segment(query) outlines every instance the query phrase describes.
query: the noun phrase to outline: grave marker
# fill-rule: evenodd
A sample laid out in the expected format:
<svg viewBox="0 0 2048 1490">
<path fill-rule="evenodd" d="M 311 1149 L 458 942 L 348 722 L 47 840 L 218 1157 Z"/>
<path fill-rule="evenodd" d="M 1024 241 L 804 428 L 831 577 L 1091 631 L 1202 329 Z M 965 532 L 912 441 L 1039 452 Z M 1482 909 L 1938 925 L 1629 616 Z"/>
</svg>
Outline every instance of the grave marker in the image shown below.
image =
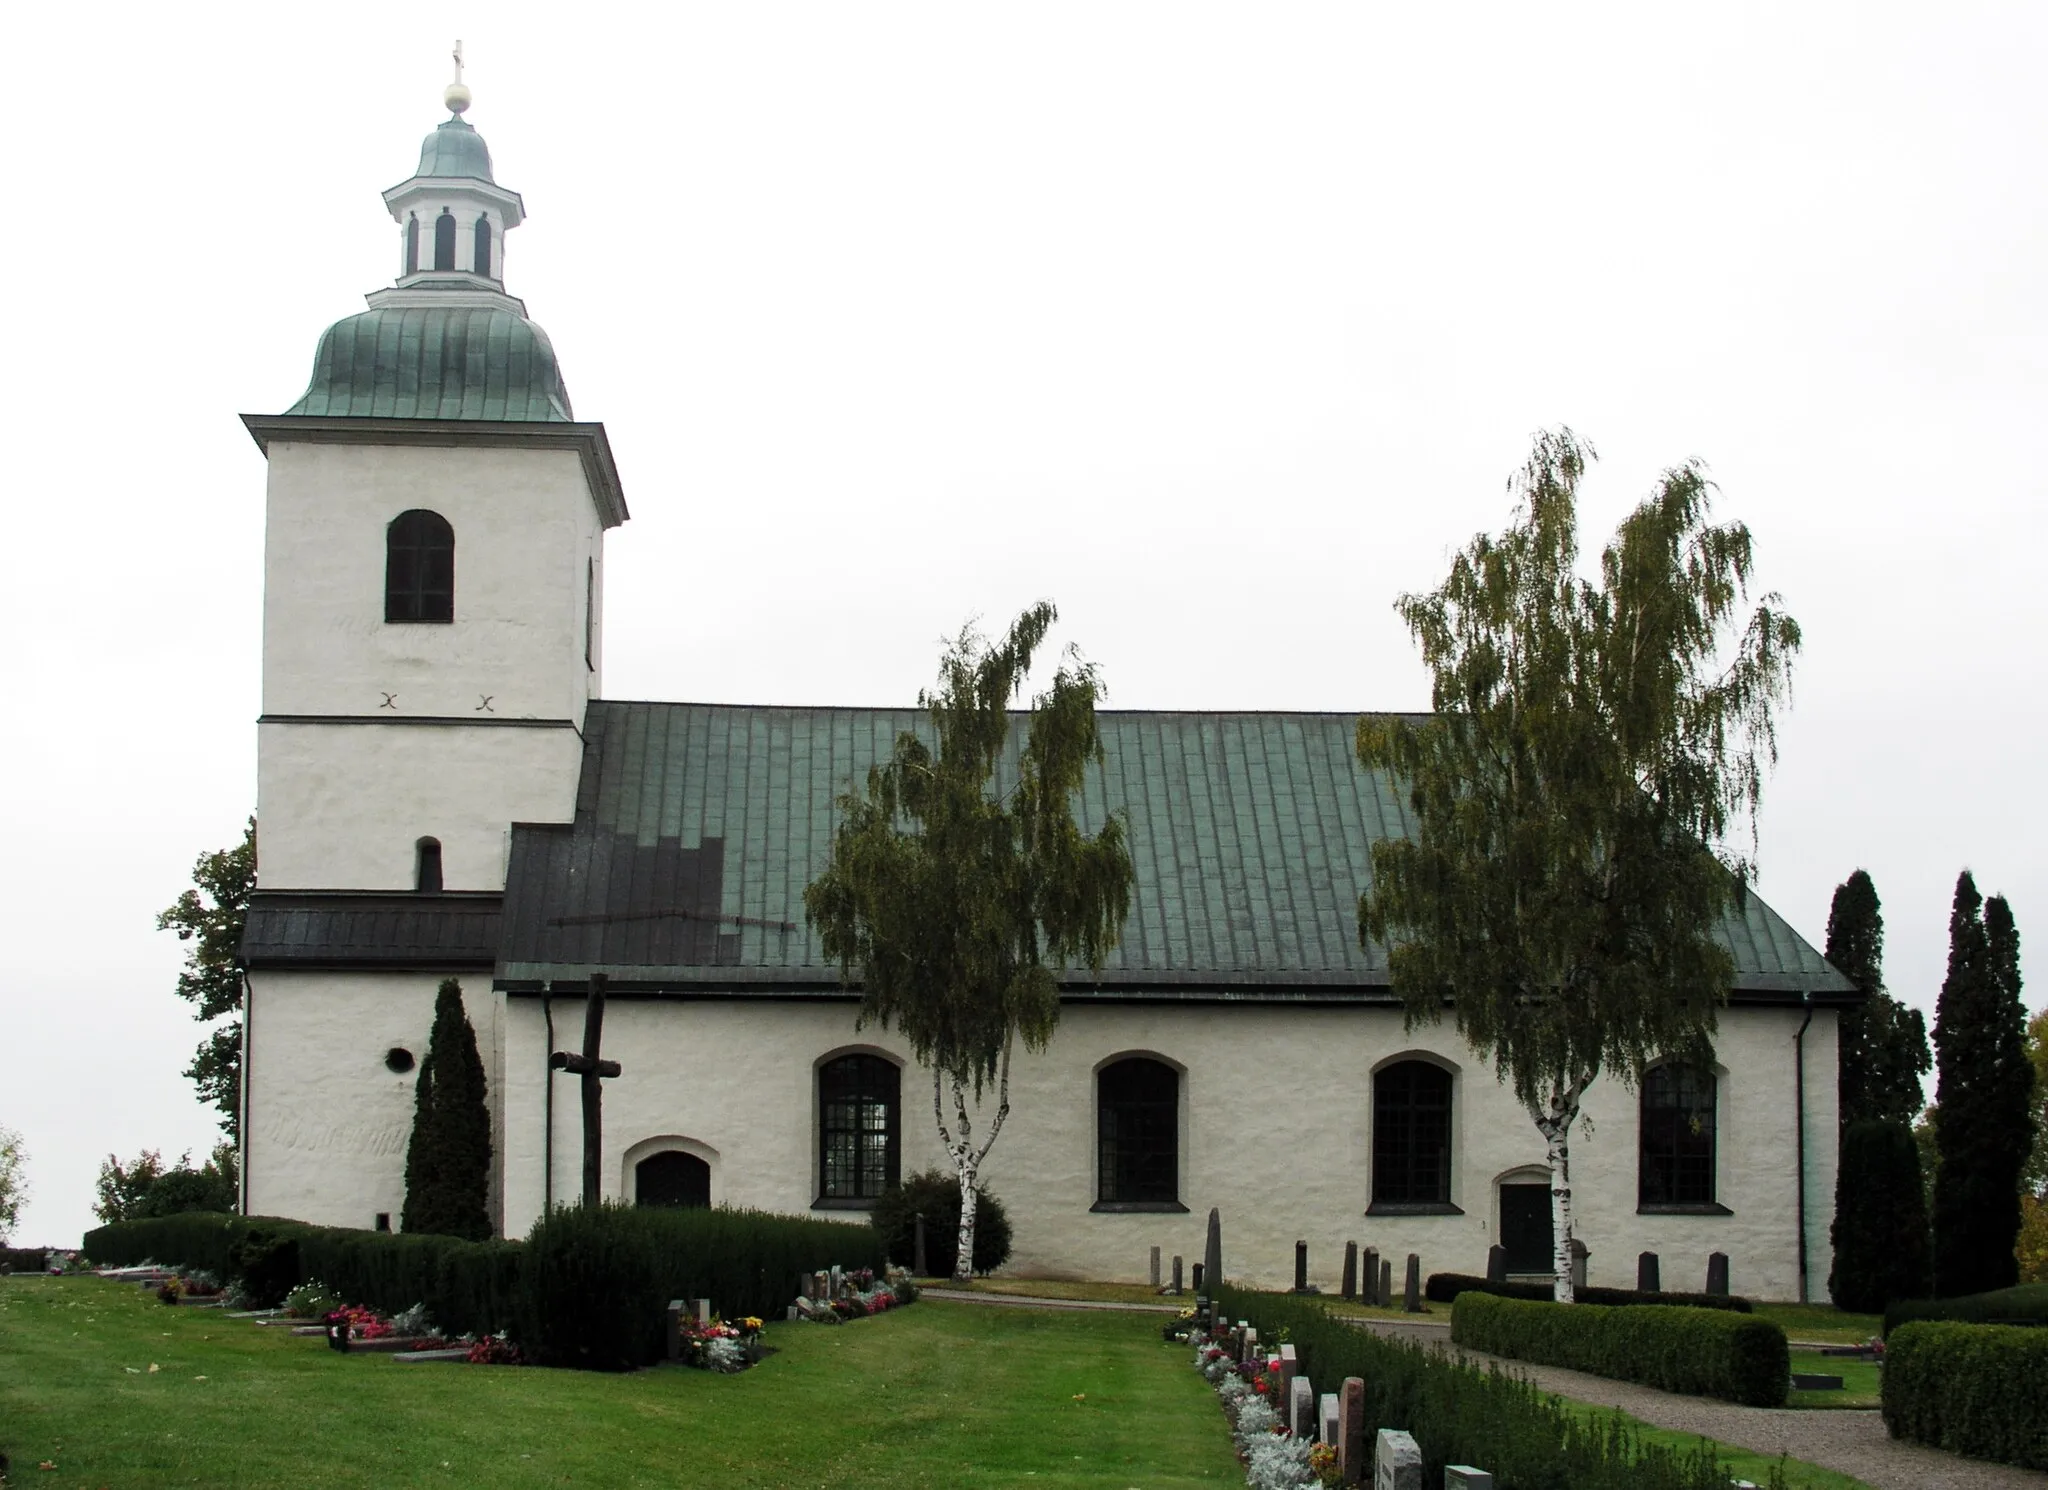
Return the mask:
<svg viewBox="0 0 2048 1490">
<path fill-rule="evenodd" d="M 1729 1260 L 1726 1254 L 1718 1251 L 1710 1254 L 1708 1261 L 1706 1292 L 1711 1295 L 1727 1296 L 1730 1290 L 1729 1279 Z"/>
<path fill-rule="evenodd" d="M 601 1059 L 601 1041 L 608 976 L 597 972 L 589 976 L 583 1044 L 581 1052 L 551 1052 L 549 1058 L 549 1070 L 563 1070 L 580 1078 L 583 1138 L 582 1204 L 593 1209 L 599 1204 L 602 1142 L 602 1079 L 619 1077 L 622 1069 L 619 1062 Z"/>
<path fill-rule="evenodd" d="M 1306 1241 L 1298 1239 L 1295 1244 L 1294 1264 L 1295 1282 L 1293 1291 L 1298 1294 L 1304 1294 L 1309 1291 L 1307 1282 L 1308 1250 Z"/>
<path fill-rule="evenodd" d="M 1569 1247 L 1571 1258 L 1570 1273 L 1574 1289 L 1584 1289 L 1587 1285 L 1588 1262 L 1590 1255 L 1590 1251 L 1579 1237 L 1575 1236 L 1570 1241 Z"/>
<path fill-rule="evenodd" d="M 1208 1285 L 1203 1275 L 1208 1271 L 1199 1261 L 1195 1266 L 1195 1292 L 1199 1293 Z"/>
<path fill-rule="evenodd" d="M 1374 1490 L 1422 1490 L 1422 1461 L 1419 1448 L 1412 1436 L 1403 1431 L 1383 1428 L 1378 1431 L 1376 1441 Z"/>
<path fill-rule="evenodd" d="M 1505 1247 L 1495 1243 L 1488 1250 L 1486 1277 L 1489 1283 L 1504 1283 L 1507 1279 L 1507 1255 Z"/>
<path fill-rule="evenodd" d="M 699 1326 L 708 1326 L 712 1320 L 711 1303 L 708 1298 L 697 1298 L 695 1302 L 695 1311 L 696 1321 Z"/>
<path fill-rule="evenodd" d="M 1289 1415 L 1288 1424 L 1290 1432 L 1298 1439 L 1312 1442 L 1315 1436 L 1316 1398 L 1311 1381 L 1304 1377 L 1295 1377 L 1291 1382 L 1288 1395 Z"/>
<path fill-rule="evenodd" d="M 1183 1294 L 1183 1258 L 1177 1254 L 1172 1257 L 1171 1270 L 1171 1291 L 1176 1296 Z"/>
<path fill-rule="evenodd" d="M 1362 1483 L 1365 1471 L 1365 1384 L 1362 1378 L 1346 1377 L 1342 1383 L 1339 1398 L 1338 1451 L 1343 1481 L 1348 1486 Z"/>
<path fill-rule="evenodd" d="M 1149 1250 L 1148 1273 L 1148 1285 L 1157 1290 L 1161 1285 L 1161 1251 L 1158 1245 L 1152 1245 Z"/>
<path fill-rule="evenodd" d="M 1491 1473 L 1467 1466 L 1445 1466 L 1445 1490 L 1494 1490 L 1495 1481 Z"/>
<path fill-rule="evenodd" d="M 1279 1389 L 1277 1400 L 1288 1416 L 1287 1421 L 1292 1432 L 1293 1388 L 1299 1376 L 1299 1361 L 1296 1347 L 1291 1343 L 1282 1343 L 1279 1348 Z"/>
<path fill-rule="evenodd" d="M 1318 1421 L 1317 1442 L 1333 1448 L 1339 1445 L 1340 1410 L 1338 1393 L 1322 1393 L 1318 1400 Z"/>
<path fill-rule="evenodd" d="M 1343 1260 L 1341 1279 L 1341 1297 L 1349 1302 L 1357 1297 L 1358 1266 L 1358 1248 L 1355 1240 L 1347 1240 Z"/>
<path fill-rule="evenodd" d="M 1647 1292 L 1661 1292 L 1659 1255 L 1653 1251 L 1645 1251 L 1639 1254 L 1638 1265 L 1637 1290 Z"/>
<path fill-rule="evenodd" d="M 1359 1282 L 1359 1295 L 1362 1302 L 1371 1305 L 1378 1304 L 1379 1255 L 1376 1248 L 1368 1248 L 1363 1252 L 1362 1267 Z"/>
<path fill-rule="evenodd" d="M 1378 1295 L 1375 1301 L 1380 1308 L 1390 1308 L 1392 1295 L 1392 1265 L 1390 1259 L 1381 1260 L 1379 1272 Z"/>
<path fill-rule="evenodd" d="M 1204 1273 L 1197 1278 L 1198 1287 L 1205 1279 L 1211 1291 L 1220 1288 L 1224 1282 L 1220 1229 L 1220 1211 L 1213 1207 L 1208 1217 L 1204 1259 Z"/>
<path fill-rule="evenodd" d="M 1404 1312 L 1415 1313 L 1422 1312 L 1423 1304 L 1421 1292 L 1421 1279 L 1418 1254 L 1410 1253 L 1407 1258 L 1404 1285 Z"/>
</svg>

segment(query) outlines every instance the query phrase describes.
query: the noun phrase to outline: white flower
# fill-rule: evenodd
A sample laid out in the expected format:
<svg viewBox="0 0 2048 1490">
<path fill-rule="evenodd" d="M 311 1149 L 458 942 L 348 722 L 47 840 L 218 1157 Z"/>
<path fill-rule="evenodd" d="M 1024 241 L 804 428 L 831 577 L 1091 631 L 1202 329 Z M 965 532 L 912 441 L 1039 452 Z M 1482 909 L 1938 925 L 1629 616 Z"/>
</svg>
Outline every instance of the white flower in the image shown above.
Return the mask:
<svg viewBox="0 0 2048 1490">
<path fill-rule="evenodd" d="M 1248 1490 L 1307 1490 L 1318 1483 L 1308 1467 L 1308 1458 L 1311 1445 L 1308 1440 L 1266 1433 L 1249 1441 L 1246 1446 L 1249 1463 L 1247 1478 Z"/>
</svg>

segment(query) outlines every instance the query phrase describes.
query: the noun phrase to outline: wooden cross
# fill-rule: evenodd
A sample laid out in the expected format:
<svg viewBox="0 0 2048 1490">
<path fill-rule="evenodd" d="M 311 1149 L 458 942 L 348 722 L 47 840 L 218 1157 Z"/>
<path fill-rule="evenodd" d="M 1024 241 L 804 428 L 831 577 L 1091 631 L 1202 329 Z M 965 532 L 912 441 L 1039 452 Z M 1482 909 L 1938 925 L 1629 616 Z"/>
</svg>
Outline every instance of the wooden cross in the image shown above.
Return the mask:
<svg viewBox="0 0 2048 1490">
<path fill-rule="evenodd" d="M 550 1069 L 564 1070 L 579 1077 L 581 1085 L 583 1129 L 583 1205 L 594 1209 L 600 1201 L 602 1079 L 620 1076 L 622 1068 L 618 1062 L 599 1058 L 607 975 L 593 972 L 590 977 L 583 1042 L 581 1053 L 557 1051 L 549 1054 Z"/>
</svg>

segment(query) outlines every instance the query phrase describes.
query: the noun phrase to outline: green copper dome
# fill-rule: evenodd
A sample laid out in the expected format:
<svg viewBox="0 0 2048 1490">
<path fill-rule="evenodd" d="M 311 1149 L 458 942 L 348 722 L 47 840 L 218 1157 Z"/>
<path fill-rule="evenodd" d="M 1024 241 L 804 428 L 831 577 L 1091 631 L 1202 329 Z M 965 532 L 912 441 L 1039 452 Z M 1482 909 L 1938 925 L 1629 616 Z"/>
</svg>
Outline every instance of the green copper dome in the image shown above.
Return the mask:
<svg viewBox="0 0 2048 1490">
<path fill-rule="evenodd" d="M 573 422 L 574 415 L 551 344 L 542 328 L 508 310 L 467 306 L 393 306 L 363 312 L 332 325 L 321 340 L 310 386 L 286 415 L 464 420 Z"/>
<path fill-rule="evenodd" d="M 475 129 L 458 117 L 451 117 L 425 138 L 416 175 L 421 177 L 470 178 L 494 183 L 491 161 L 487 146 Z"/>
</svg>

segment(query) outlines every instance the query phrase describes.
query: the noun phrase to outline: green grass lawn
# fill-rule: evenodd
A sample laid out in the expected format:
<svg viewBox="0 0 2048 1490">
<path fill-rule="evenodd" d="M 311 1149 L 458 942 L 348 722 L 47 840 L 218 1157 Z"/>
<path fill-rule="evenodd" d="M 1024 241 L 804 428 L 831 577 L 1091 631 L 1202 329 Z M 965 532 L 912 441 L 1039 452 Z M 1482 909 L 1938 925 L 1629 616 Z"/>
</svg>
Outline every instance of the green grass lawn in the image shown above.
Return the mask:
<svg viewBox="0 0 2048 1490">
<path fill-rule="evenodd" d="M 1882 1316 L 1846 1313 L 1824 1304 L 1774 1303 L 1759 1302 L 1754 1305 L 1754 1315 L 1780 1324 L 1790 1340 L 1830 1344 L 1858 1344 L 1882 1333 Z"/>
<path fill-rule="evenodd" d="M 1703 1439 L 1699 1435 L 1656 1427 L 1622 1412 L 1561 1398 L 1569 1410 L 1589 1421 L 1619 1418 L 1628 1424 L 1643 1442 L 1666 1446 L 1688 1453 L 1710 1441 L 1716 1458 L 1727 1465 L 1732 1477 L 1767 1485 L 1771 1471 L 1781 1465 L 1779 1459 Z M 1873 1490 L 1865 1481 L 1803 1461 L 1786 1458 L 1781 1464 L 1789 1490 Z"/>
<path fill-rule="evenodd" d="M 12 1457 L 14 1485 L 59 1486 L 532 1486 L 564 1484 L 873 1487 L 1161 1487 L 1242 1485 L 1221 1412 L 1180 1347 L 1161 1344 L 1156 1320 L 1123 1314 L 1003 1310 L 934 1300 L 842 1327 L 771 1323 L 766 1338 L 777 1354 L 733 1378 L 669 1367 L 619 1377 L 540 1369 L 401 1364 L 198 1309 L 162 1307 L 148 1291 L 95 1279 L 0 1279 L 0 1447 Z"/>
<path fill-rule="evenodd" d="M 1881 1372 L 1875 1361 L 1825 1356 L 1817 1352 L 1794 1351 L 1791 1356 L 1791 1369 L 1796 1374 L 1827 1374 L 1843 1377 L 1843 1390 L 1794 1391 L 1789 1394 L 1788 1406 L 1804 1408 L 1874 1408 L 1880 1405 Z"/>
</svg>

